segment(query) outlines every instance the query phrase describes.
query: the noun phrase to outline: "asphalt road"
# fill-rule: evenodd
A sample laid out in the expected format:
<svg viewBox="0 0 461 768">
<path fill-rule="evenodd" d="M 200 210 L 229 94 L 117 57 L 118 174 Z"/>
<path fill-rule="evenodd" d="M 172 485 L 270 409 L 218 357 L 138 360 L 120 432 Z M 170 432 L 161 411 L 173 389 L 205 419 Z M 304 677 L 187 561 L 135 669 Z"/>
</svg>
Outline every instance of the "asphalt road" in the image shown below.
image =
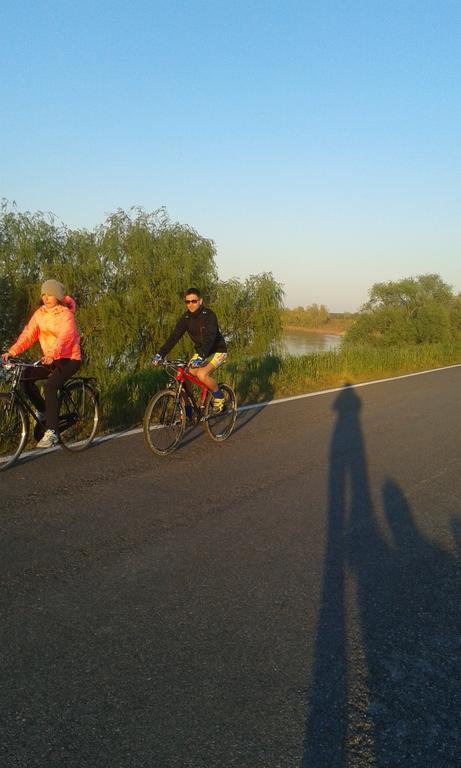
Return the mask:
<svg viewBox="0 0 461 768">
<path fill-rule="evenodd" d="M 162 459 L 148 453 L 140 433 L 97 445 L 83 454 L 43 453 L 0 474 L 1 619 L 0 766 L 7 768 L 349 768 L 359 767 L 452 768 L 461 765 L 461 615 L 461 367 L 294 401 L 242 413 L 232 438 L 218 446 L 198 429 L 189 433 L 177 453 Z"/>
</svg>

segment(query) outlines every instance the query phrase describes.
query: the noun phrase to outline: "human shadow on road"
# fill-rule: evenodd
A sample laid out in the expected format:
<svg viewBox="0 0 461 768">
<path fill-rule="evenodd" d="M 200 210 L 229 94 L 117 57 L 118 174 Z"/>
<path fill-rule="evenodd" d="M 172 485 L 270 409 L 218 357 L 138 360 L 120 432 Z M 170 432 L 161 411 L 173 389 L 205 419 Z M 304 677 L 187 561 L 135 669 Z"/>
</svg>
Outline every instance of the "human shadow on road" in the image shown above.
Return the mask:
<svg viewBox="0 0 461 768">
<path fill-rule="evenodd" d="M 460 731 L 461 627 L 459 605 L 460 557 L 430 541 L 417 529 L 409 503 L 396 481 L 388 477 L 383 483 L 382 498 L 386 530 L 379 524 L 370 493 L 365 446 L 359 416 L 362 402 L 351 387 L 345 387 L 334 402 L 338 414 L 331 441 L 328 489 L 328 513 L 322 589 L 316 637 L 312 682 L 308 702 L 302 768 L 341 768 L 370 765 L 380 768 L 427 768 L 453 768 L 459 758 L 461 743 Z M 457 515 L 452 521 L 452 532 L 459 531 L 461 520 Z"/>
</svg>

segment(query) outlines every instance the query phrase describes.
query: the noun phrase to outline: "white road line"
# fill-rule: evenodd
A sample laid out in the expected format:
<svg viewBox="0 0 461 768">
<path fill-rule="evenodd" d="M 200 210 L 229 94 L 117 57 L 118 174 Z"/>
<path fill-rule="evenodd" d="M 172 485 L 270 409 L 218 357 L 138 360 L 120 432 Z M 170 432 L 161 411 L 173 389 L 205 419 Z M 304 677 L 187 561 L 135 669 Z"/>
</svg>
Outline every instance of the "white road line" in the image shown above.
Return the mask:
<svg viewBox="0 0 461 768">
<path fill-rule="evenodd" d="M 240 412 L 277 405 L 288 402 L 307 398 L 316 397 L 343 391 L 344 385 L 340 387 L 287 397 L 245 405 L 238 407 L 237 411 Z M 347 385 L 352 389 L 374 385 L 434 373 L 455 368 L 461 367 L 461 363 L 402 375 Z M 143 427 L 138 427 L 109 434 L 95 438 L 92 444 L 98 444 L 113 440 L 141 433 Z M 21 459 L 37 455 L 37 450 L 21 453 Z M 47 450 L 48 454 L 49 453 L 59 450 L 59 446 Z"/>
<path fill-rule="evenodd" d="M 342 386 L 326 390 L 303 394 L 251 404 L 238 407 L 237 411 L 240 412 L 276 405 L 283 403 L 306 398 L 316 397 L 333 393 L 340 392 L 344 389 L 344 384 Z M 391 377 L 353 384 L 349 388 L 357 388 L 418 376 L 429 374 L 453 368 L 461 367 L 461 363 L 444 367 Z M 95 439 L 95 443 L 103 442 L 131 435 L 142 433 L 142 427 L 129 430 L 118 432 Z"/>
<path fill-rule="evenodd" d="M 342 391 L 345 385 L 327 390 L 320 391 L 267 401 L 255 404 L 245 405 L 238 408 L 238 411 L 243 411 L 261 407 L 265 407 L 295 400 L 324 395 Z M 390 377 L 364 382 L 347 385 L 350 388 L 356 388 L 368 386 L 376 384 L 384 383 L 437 372 L 454 368 L 461 367 L 461 363 L 433 369 Z"/>
</svg>

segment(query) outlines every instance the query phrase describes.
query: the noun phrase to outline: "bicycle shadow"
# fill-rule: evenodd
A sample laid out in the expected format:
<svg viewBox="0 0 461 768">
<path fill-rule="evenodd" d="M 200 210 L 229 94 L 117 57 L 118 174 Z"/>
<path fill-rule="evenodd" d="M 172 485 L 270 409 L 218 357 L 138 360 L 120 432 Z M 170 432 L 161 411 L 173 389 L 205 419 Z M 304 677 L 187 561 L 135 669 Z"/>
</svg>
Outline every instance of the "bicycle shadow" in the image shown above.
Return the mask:
<svg viewBox="0 0 461 768">
<path fill-rule="evenodd" d="M 237 368 L 230 366 L 229 370 L 234 376 L 238 376 L 238 383 L 235 388 L 237 403 L 251 401 L 248 405 L 244 405 L 242 409 L 238 411 L 235 425 L 232 434 L 236 434 L 250 423 L 254 418 L 258 417 L 268 404 L 273 399 L 275 390 L 271 378 L 280 370 L 281 358 L 273 355 L 263 359 L 248 360 L 243 371 L 237 372 Z M 203 430 L 198 424 L 187 431 L 176 451 L 188 446 L 203 434 Z"/>
<path fill-rule="evenodd" d="M 12 465 L 5 469 L 9 476 L 15 471 L 19 471 L 24 464 L 47 458 L 49 456 L 56 453 L 59 453 L 70 460 L 75 460 L 77 452 L 67 451 L 59 444 L 50 448 L 44 449 L 40 449 L 32 444 L 24 450 Z M 86 453 L 99 447 L 103 442 L 97 435 L 91 444 L 85 448 L 84 453 Z"/>
<path fill-rule="evenodd" d="M 459 607 L 461 517 L 455 516 L 451 522 L 459 546 L 456 555 L 425 538 L 416 526 L 408 500 L 395 480 L 388 478 L 383 482 L 382 497 L 387 536 L 380 530 L 370 493 L 366 453 L 360 421 L 361 400 L 350 386 L 345 386 L 333 405 L 338 414 L 330 446 L 327 531 L 320 610 L 318 619 L 311 689 L 308 699 L 302 768 L 345 768 L 350 765 L 373 765 L 379 768 L 400 766 L 453 768 L 459 758 L 461 743 L 459 732 L 461 661 L 461 624 Z"/>
<path fill-rule="evenodd" d="M 245 368 L 240 374 L 236 390 L 237 403 L 241 403 L 250 406 L 247 410 L 243 410 L 239 413 L 238 422 L 233 432 L 237 432 L 261 414 L 269 402 L 274 399 L 275 389 L 273 382 L 281 368 L 282 360 L 279 356 L 269 355 L 263 358 L 254 359 L 247 361 Z"/>
</svg>

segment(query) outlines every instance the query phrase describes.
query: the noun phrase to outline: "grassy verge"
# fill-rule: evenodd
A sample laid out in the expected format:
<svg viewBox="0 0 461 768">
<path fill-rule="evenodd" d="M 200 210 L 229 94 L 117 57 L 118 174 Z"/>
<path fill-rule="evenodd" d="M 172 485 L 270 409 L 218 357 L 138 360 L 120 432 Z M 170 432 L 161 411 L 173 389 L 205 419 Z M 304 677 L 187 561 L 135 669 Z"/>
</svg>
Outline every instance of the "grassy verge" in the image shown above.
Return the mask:
<svg viewBox="0 0 461 768">
<path fill-rule="evenodd" d="M 451 344 L 418 345 L 405 347 L 379 348 L 363 346 L 301 356 L 271 357 L 243 362 L 229 363 L 228 370 L 230 381 L 235 388 L 240 403 L 251 402 L 327 389 L 349 383 L 355 383 L 407 373 L 420 371 L 461 362 L 461 343 Z"/>
<path fill-rule="evenodd" d="M 239 404 L 266 401 L 275 398 L 329 389 L 348 383 L 355 383 L 454 364 L 461 362 L 461 343 L 382 348 L 368 347 L 357 347 L 301 356 L 280 357 L 272 355 L 250 360 L 232 358 L 222 371 L 221 378 L 234 387 Z M 104 413 L 104 425 L 106 429 L 129 426 L 140 423 L 147 403 L 152 394 L 166 384 L 166 373 L 151 368 L 140 372 L 119 382 L 102 394 L 102 402 Z"/>
</svg>

